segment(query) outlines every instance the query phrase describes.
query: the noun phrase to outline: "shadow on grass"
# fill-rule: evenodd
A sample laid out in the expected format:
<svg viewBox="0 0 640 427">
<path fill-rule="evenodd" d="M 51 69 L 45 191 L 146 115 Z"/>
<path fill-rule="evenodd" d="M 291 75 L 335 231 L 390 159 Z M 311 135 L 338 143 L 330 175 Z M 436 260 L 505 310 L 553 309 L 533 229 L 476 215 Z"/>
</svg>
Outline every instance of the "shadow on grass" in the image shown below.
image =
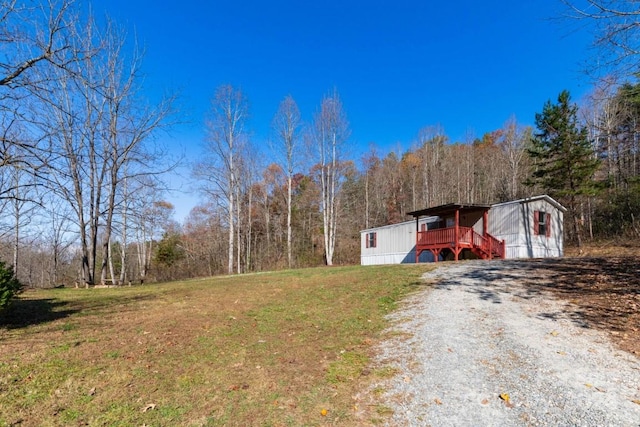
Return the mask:
<svg viewBox="0 0 640 427">
<path fill-rule="evenodd" d="M 13 300 L 10 306 L 0 316 L 0 327 L 6 327 L 10 329 L 22 328 L 65 318 L 78 312 L 79 310 L 69 308 L 65 309 L 69 304 L 66 302 L 49 298 L 41 299 L 18 299 Z"/>
<path fill-rule="evenodd" d="M 469 292 L 474 293 L 482 300 L 497 304 L 501 304 L 503 296 L 510 295 L 524 299 L 531 299 L 544 293 L 549 292 L 569 302 L 558 312 L 539 312 L 537 317 L 555 320 L 566 317 L 579 326 L 587 328 L 592 327 L 625 333 L 632 333 L 640 327 L 640 315 L 637 308 L 640 297 L 640 259 L 636 257 L 614 257 L 610 258 L 571 258 L 532 260 L 511 260 L 473 263 L 476 267 L 463 274 L 444 277 L 436 283 L 436 288 L 447 289 L 453 286 L 466 286 Z M 515 286 L 516 282 L 524 286 Z"/>
</svg>

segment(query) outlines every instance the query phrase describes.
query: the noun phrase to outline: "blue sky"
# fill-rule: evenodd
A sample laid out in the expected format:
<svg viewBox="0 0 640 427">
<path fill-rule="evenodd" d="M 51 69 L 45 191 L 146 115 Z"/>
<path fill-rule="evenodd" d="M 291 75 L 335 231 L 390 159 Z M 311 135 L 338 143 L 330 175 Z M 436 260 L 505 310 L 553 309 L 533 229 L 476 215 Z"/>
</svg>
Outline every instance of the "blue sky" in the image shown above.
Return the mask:
<svg viewBox="0 0 640 427">
<path fill-rule="evenodd" d="M 590 83 L 581 70 L 588 57 L 589 33 L 575 24 L 558 18 L 564 10 L 560 0 L 516 1 L 358 1 L 225 1 L 185 0 L 178 2 L 139 0 L 111 0 L 94 10 L 108 13 L 145 47 L 145 90 L 151 99 L 168 90 L 179 90 L 182 119 L 189 122 L 175 127 L 165 141 L 175 152 L 184 151 L 188 160 L 198 157 L 204 138 L 204 118 L 216 86 L 229 83 L 242 89 L 251 104 L 250 130 L 259 146 L 269 137 L 271 121 L 280 101 L 290 93 L 298 103 L 304 118 L 310 121 L 323 96 L 335 87 L 340 93 L 351 127 L 352 156 L 357 160 L 373 142 L 382 156 L 392 150 L 408 150 L 422 126 L 441 125 L 453 141 L 463 141 L 470 132 L 478 136 L 501 127 L 513 114 L 522 124 L 531 124 L 547 99 L 554 99 L 562 89 L 569 89 L 576 101 L 590 90 Z M 183 218 L 195 202 L 195 195 L 175 199 L 178 218 Z"/>
</svg>

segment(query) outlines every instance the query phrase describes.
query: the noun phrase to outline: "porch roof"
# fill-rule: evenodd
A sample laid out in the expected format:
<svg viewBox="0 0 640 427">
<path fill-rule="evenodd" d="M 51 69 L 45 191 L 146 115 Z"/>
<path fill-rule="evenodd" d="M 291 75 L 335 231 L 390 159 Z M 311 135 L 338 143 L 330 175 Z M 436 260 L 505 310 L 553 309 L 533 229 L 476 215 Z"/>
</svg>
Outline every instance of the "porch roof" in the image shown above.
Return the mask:
<svg viewBox="0 0 640 427">
<path fill-rule="evenodd" d="M 424 216 L 443 216 L 457 212 L 464 213 L 482 211 L 480 212 L 488 211 L 491 207 L 491 205 L 467 204 L 460 204 L 452 203 L 448 204 L 406 213 L 416 218 Z"/>
</svg>

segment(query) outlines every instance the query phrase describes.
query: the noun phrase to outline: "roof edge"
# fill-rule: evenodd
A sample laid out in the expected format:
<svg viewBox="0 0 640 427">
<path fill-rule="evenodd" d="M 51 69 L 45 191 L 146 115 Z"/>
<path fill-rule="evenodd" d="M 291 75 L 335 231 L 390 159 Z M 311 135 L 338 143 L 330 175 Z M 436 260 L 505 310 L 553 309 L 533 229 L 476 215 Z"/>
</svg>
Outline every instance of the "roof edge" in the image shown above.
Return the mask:
<svg viewBox="0 0 640 427">
<path fill-rule="evenodd" d="M 521 199 L 499 203 L 491 205 L 492 209 L 494 207 L 512 204 L 522 204 L 531 202 L 539 200 L 545 200 L 551 204 L 555 207 L 563 211 L 563 213 L 567 211 L 567 208 L 562 205 L 557 201 L 548 195 L 544 193 L 543 195 L 539 195 Z"/>
<path fill-rule="evenodd" d="M 451 211 L 460 210 L 470 211 L 481 210 L 489 210 L 491 207 L 491 205 L 482 204 L 460 203 L 451 203 L 447 204 L 405 213 L 406 215 L 410 215 L 414 217 L 431 216 L 437 216 L 443 213 L 447 213 Z"/>
<path fill-rule="evenodd" d="M 415 219 L 410 220 L 397 223 L 392 224 L 388 224 L 376 227 L 372 227 L 365 229 L 360 230 L 360 233 L 366 232 L 373 231 L 385 228 L 389 228 L 402 225 L 415 224 Z M 422 222 L 431 222 L 438 218 L 437 216 L 429 216 L 420 218 L 421 223 Z"/>
</svg>

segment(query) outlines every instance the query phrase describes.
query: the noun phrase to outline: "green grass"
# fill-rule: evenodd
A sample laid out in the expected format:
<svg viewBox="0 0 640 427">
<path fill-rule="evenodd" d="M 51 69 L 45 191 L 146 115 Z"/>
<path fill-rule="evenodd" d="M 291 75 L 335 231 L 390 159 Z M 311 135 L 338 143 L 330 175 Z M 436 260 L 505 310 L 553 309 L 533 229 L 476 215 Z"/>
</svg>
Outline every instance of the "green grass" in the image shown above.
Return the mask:
<svg viewBox="0 0 640 427">
<path fill-rule="evenodd" d="M 249 425 L 270 426 L 291 425 L 359 425 L 363 422 L 355 417 L 352 397 L 368 385 L 371 348 L 386 325 L 384 316 L 395 308 L 400 298 L 420 286 L 419 277 L 429 266 L 398 266 L 321 268 L 207 279 L 118 289 L 65 289 L 30 291 L 20 296 L 0 322 L 0 425 L 110 425 L 186 426 Z M 374 371 L 374 377 L 392 375 L 393 371 Z"/>
</svg>

